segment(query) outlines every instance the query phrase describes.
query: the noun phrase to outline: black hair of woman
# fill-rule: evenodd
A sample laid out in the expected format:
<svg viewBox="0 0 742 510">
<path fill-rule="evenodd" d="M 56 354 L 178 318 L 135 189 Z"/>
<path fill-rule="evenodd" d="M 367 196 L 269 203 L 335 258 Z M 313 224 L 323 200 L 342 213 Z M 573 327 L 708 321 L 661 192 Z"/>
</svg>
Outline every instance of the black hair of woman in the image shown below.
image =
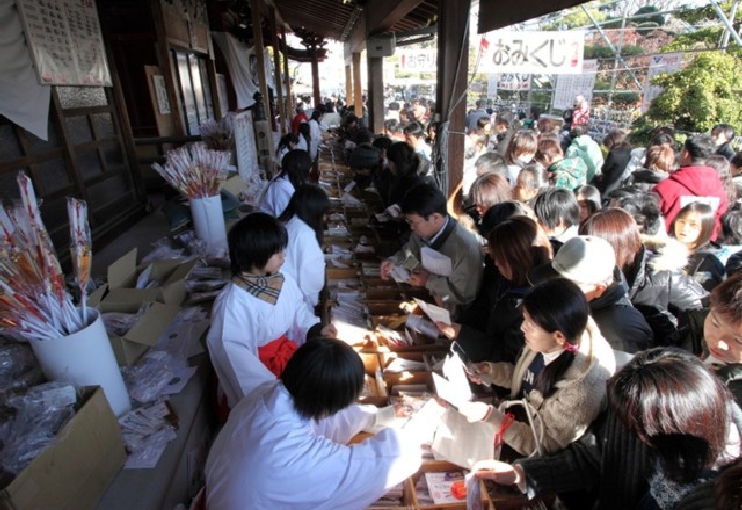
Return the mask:
<svg viewBox="0 0 742 510">
<path fill-rule="evenodd" d="M 301 135 L 309 142 L 311 139 L 310 131 L 310 127 L 308 123 L 302 123 L 301 125 L 300 123 L 298 130 L 300 135 Z"/>
<path fill-rule="evenodd" d="M 549 333 L 561 332 L 564 336 L 566 342 L 578 347 L 583 334 L 587 326 L 589 313 L 588 303 L 582 290 L 573 282 L 565 278 L 555 278 L 544 282 L 532 288 L 524 298 L 522 308 L 527 311 L 533 322 L 539 327 Z M 571 365 L 575 357 L 574 350 L 566 349 L 539 374 L 534 382 L 534 387 L 546 398 L 556 391 L 556 384 Z"/>
<path fill-rule="evenodd" d="M 228 236 L 228 248 L 232 275 L 236 276 L 256 269 L 263 270 L 271 257 L 286 248 L 288 243 L 288 237 L 286 229 L 279 220 L 268 214 L 260 212 L 254 212 L 241 219 L 230 229 Z"/>
<path fill-rule="evenodd" d="M 404 142 L 394 142 L 387 150 L 387 159 L 395 164 L 396 173 L 398 177 L 404 177 L 416 175 L 420 164 L 419 156 Z"/>
<path fill-rule="evenodd" d="M 721 379 L 714 374 L 692 353 L 677 348 L 655 348 L 637 353 L 634 358 L 608 381 L 608 405 L 627 428 L 654 451 L 667 477 L 672 480 L 687 482 L 695 480 L 714 463 L 724 449 L 730 423 L 727 406 L 732 402 L 732 398 Z"/>
<path fill-rule="evenodd" d="M 294 143 L 294 147 L 299 141 L 298 136 L 292 133 L 288 133 L 282 137 L 279 142 L 278 150 L 284 147 L 290 147 L 290 143 Z"/>
<path fill-rule="evenodd" d="M 303 344 L 292 356 L 281 375 L 281 381 L 293 399 L 294 408 L 303 417 L 316 420 L 333 415 L 352 404 L 360 395 L 364 385 L 364 369 L 360 356 L 347 344 L 338 340 L 322 337 L 317 337 Z"/>
<path fill-rule="evenodd" d="M 280 176 L 287 177 L 295 189 L 309 181 L 309 175 L 312 165 L 311 158 L 308 152 L 300 149 L 293 149 L 284 156 L 281 162 L 281 172 Z"/>
<path fill-rule="evenodd" d="M 304 184 L 296 189 L 286 208 L 279 218 L 280 221 L 287 222 L 296 216 L 314 230 L 318 243 L 322 246 L 325 224 L 324 219 L 326 213 L 330 206 L 330 201 L 325 191 L 319 187 L 313 184 Z"/>
</svg>

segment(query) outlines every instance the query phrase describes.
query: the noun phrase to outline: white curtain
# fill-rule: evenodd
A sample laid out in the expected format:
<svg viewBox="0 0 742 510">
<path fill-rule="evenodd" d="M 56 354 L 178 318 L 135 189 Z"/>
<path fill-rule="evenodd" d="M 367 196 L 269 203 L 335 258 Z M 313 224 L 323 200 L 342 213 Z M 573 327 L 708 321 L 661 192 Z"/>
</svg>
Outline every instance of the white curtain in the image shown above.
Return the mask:
<svg viewBox="0 0 742 510">
<path fill-rule="evenodd" d="M 0 113 L 16 124 L 44 140 L 48 140 L 48 120 L 50 96 L 50 86 L 39 84 L 33 65 L 29 49 L 26 45 L 19 13 L 14 6 L 15 0 L 0 0 Z"/>
<path fill-rule="evenodd" d="M 259 91 L 259 80 L 256 67 L 257 63 L 254 47 L 249 48 L 229 34 L 224 32 L 212 32 L 213 37 L 225 58 L 237 98 L 237 105 L 239 109 L 245 108 L 254 104 L 253 95 Z M 267 86 L 275 91 L 274 68 L 269 52 L 265 50 L 264 57 L 267 79 Z M 263 98 L 267 102 L 268 98 Z"/>
</svg>

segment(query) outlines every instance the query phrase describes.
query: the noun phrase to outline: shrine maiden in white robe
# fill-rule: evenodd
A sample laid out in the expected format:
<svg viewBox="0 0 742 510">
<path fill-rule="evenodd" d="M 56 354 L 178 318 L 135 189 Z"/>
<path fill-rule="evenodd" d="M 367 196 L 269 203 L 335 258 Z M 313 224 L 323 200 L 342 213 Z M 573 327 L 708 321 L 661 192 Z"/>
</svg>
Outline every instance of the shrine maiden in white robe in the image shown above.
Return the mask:
<svg viewBox="0 0 742 510">
<path fill-rule="evenodd" d="M 311 118 L 309 122 L 310 130 L 310 139 L 309 148 L 310 156 L 313 162 L 317 161 L 319 142 L 320 144 L 321 133 L 321 129 L 318 121 Z"/>
<path fill-rule="evenodd" d="M 232 411 L 228 421 L 216 439 L 206 464 L 207 503 L 209 510 L 246 510 L 250 509 L 281 510 L 346 510 L 363 509 L 386 493 L 390 489 L 417 471 L 420 465 L 419 433 L 408 430 L 383 429 L 376 435 L 358 444 L 346 445 L 349 439 L 374 423 L 374 415 L 364 406 L 352 406 L 331 417 L 323 419 L 319 431 L 316 422 L 301 417 L 294 408 L 291 396 L 279 380 L 264 385 L 243 400 Z"/>
<path fill-rule="evenodd" d="M 294 187 L 287 177 L 277 177 L 270 182 L 261 199 L 259 210 L 278 218 L 285 209 L 293 195 L 295 191 Z"/>
<path fill-rule="evenodd" d="M 310 312 L 300 291 L 291 277 L 284 274 L 285 279 L 276 303 L 270 304 L 252 295 L 234 283 L 229 283 L 217 297 L 212 314 L 212 323 L 207 339 L 208 351 L 222 390 L 227 396 L 229 408 L 233 408 L 245 396 L 266 381 L 275 380 L 275 376 L 263 365 L 258 356 L 258 349 L 284 335 L 299 346 L 305 343 L 308 330 L 320 320 Z"/>
<path fill-rule="evenodd" d="M 320 292 L 324 286 L 325 280 L 325 259 L 316 237 L 314 230 L 297 217 L 293 217 L 286 225 L 288 236 L 288 244 L 285 255 L 285 261 L 281 268 L 281 272 L 294 278 L 300 289 L 311 312 L 317 306 Z"/>
</svg>

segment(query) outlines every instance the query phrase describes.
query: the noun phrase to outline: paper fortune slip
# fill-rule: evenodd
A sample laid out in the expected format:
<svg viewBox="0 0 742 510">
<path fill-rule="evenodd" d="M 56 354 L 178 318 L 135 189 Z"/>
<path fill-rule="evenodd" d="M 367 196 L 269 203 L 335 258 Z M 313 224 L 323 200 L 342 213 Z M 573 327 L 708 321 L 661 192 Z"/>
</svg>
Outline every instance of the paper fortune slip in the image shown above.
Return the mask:
<svg viewBox="0 0 742 510">
<path fill-rule="evenodd" d="M 447 309 L 434 305 L 427 303 L 419 298 L 414 298 L 416 302 L 420 308 L 433 322 L 442 322 L 448 325 L 451 325 L 450 314 Z"/>
</svg>

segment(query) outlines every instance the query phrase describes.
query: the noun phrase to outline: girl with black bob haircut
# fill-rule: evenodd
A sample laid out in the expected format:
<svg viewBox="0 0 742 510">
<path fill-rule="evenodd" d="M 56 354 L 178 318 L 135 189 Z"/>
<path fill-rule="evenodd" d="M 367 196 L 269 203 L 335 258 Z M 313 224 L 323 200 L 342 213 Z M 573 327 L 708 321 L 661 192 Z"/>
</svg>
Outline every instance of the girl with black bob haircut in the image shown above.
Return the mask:
<svg viewBox="0 0 742 510">
<path fill-rule="evenodd" d="M 516 363 L 478 363 L 470 376 L 477 382 L 511 389 L 510 398 L 520 402 L 532 417 L 533 429 L 529 424 L 516 421 L 504 432 L 504 442 L 521 455 L 555 452 L 580 438 L 603 409 L 605 398 L 605 383 L 615 372 L 615 360 L 612 349 L 590 317 L 588 305 L 584 294 L 576 284 L 564 278 L 556 278 L 535 286 L 524 296 L 522 306 L 523 320 L 521 329 L 525 337 L 525 346 Z M 506 416 L 501 410 L 480 402 L 473 402 L 460 411 L 471 421 L 485 420 L 498 429 Z"/>
<path fill-rule="evenodd" d="M 319 337 L 307 343 L 294 354 L 281 375 L 280 379 L 290 395 L 295 409 L 304 418 L 318 420 L 333 415 L 349 406 L 359 398 L 364 386 L 364 368 L 360 356 L 345 343 L 335 340 Z"/>
<path fill-rule="evenodd" d="M 331 325 L 323 327 L 317 316 L 305 304 L 304 296 L 294 280 L 280 271 L 288 241 L 287 230 L 281 222 L 266 213 L 257 212 L 248 215 L 236 223 L 229 232 L 228 239 L 232 279 L 219 294 L 215 302 L 207 342 L 210 357 L 224 398 L 220 398 L 220 417 L 225 420 L 229 410 L 264 382 L 271 380 L 280 375 L 295 350 L 310 338 L 320 335 L 333 336 L 337 333 Z"/>
<path fill-rule="evenodd" d="M 210 510 L 278 509 L 295 508 L 345 509 L 366 508 L 393 487 L 415 473 L 420 468 L 420 443 L 431 439 L 442 409 L 433 402 L 427 404 L 407 421 L 402 429 L 383 428 L 383 412 L 372 406 L 351 405 L 361 394 L 364 384 L 364 368 L 359 356 L 347 343 L 319 336 L 301 346 L 288 363 L 279 380 L 268 381 L 241 401 L 214 442 L 205 468 L 208 506 Z M 347 444 L 352 437 L 363 430 L 378 432 L 360 443 Z"/>
<path fill-rule="evenodd" d="M 228 241 L 231 272 L 233 276 L 251 272 L 264 273 L 268 262 L 273 256 L 279 254 L 286 249 L 288 242 L 288 237 L 286 229 L 279 221 L 269 215 L 262 213 L 254 213 L 247 216 L 235 224 L 228 233 Z"/>
<path fill-rule="evenodd" d="M 309 181 L 309 174 L 312 167 L 312 162 L 308 152 L 300 149 L 292 149 L 283 158 L 281 162 L 281 172 L 269 184 L 261 198 L 259 210 L 278 218 L 285 209 L 294 193 L 296 188 Z"/>
<path fill-rule="evenodd" d="M 305 184 L 297 189 L 288 206 L 279 219 L 285 222 L 289 240 L 284 263 L 282 267 L 283 274 L 292 277 L 298 285 L 310 310 L 314 310 L 318 303 L 321 290 L 324 286 L 325 266 L 325 259 L 322 249 L 323 237 L 325 225 L 325 216 L 330 206 L 330 202 L 325 191 L 315 185 Z"/>
</svg>

